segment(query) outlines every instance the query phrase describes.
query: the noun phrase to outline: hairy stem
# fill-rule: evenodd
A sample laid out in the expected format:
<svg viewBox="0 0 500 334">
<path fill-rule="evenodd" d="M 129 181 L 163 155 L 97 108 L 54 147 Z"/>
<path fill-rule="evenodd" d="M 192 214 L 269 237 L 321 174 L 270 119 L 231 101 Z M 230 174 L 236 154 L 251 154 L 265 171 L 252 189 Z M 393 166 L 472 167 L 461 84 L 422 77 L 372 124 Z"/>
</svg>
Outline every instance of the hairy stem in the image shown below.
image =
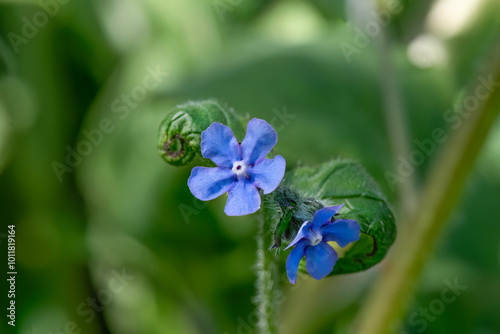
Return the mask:
<svg viewBox="0 0 500 334">
<path fill-rule="evenodd" d="M 393 252 L 393 257 L 389 260 L 375 285 L 373 292 L 365 305 L 356 333 L 365 334 L 381 334 L 389 332 L 390 325 L 394 323 L 404 312 L 409 301 L 415 285 L 425 263 L 452 211 L 459 197 L 469 173 L 493 123 L 500 110 L 500 78 L 499 49 L 492 56 L 493 62 L 488 72 L 482 75 L 483 80 L 487 81 L 491 79 L 498 84 L 493 84 L 489 87 L 492 92 L 477 110 L 471 112 L 468 118 L 464 118 L 461 127 L 454 131 L 443 150 L 430 171 L 425 183 L 418 204 L 419 211 L 404 224 L 405 228 L 396 242 Z M 471 87 L 470 96 L 475 97 L 481 79 Z"/>
<path fill-rule="evenodd" d="M 277 326 L 278 311 L 280 302 L 279 297 L 280 293 L 279 288 L 279 273 L 277 263 L 277 254 L 268 249 L 273 242 L 271 230 L 272 224 L 272 214 L 263 206 L 264 217 L 259 220 L 259 228 L 257 236 L 257 256 L 256 267 L 257 279 L 256 284 L 257 294 L 254 301 L 256 303 L 258 319 L 257 327 L 259 332 L 263 334 L 274 334 L 278 333 L 278 324 Z"/>
</svg>

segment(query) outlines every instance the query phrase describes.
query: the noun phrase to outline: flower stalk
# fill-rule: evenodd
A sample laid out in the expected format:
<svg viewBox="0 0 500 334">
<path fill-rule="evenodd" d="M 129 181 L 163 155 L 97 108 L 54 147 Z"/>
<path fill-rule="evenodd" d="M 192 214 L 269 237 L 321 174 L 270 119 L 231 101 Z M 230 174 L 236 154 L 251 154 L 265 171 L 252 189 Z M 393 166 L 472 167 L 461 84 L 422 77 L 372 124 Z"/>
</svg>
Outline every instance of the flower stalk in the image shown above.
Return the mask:
<svg viewBox="0 0 500 334">
<path fill-rule="evenodd" d="M 263 215 L 259 220 L 257 239 L 257 249 L 256 272 L 257 277 L 256 284 L 256 295 L 254 300 L 258 317 L 257 330 L 262 334 L 278 334 L 278 317 L 281 301 L 280 297 L 282 294 L 279 286 L 280 278 L 277 261 L 278 257 L 276 252 L 269 250 L 269 246 L 273 243 L 272 233 L 271 232 L 273 224 L 274 216 L 269 207 L 266 205 L 262 207 Z"/>
</svg>

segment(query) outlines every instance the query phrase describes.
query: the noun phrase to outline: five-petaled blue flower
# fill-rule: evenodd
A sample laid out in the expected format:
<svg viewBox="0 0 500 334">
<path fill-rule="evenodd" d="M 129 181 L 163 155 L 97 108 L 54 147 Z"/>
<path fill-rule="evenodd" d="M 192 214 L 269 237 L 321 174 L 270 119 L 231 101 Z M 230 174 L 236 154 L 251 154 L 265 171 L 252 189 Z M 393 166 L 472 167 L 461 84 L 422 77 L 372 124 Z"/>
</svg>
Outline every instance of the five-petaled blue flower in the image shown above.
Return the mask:
<svg viewBox="0 0 500 334">
<path fill-rule="evenodd" d="M 239 216 L 254 213 L 260 208 L 261 199 L 257 188 L 263 189 L 264 194 L 272 192 L 277 188 L 283 178 L 286 166 L 285 159 L 279 155 L 270 160 L 265 158 L 277 142 L 277 134 L 271 125 L 263 120 L 254 118 L 248 123 L 246 136 L 241 144 L 239 144 L 230 128 L 220 123 L 214 122 L 209 128 L 202 132 L 201 139 L 201 152 L 204 157 L 213 161 L 218 167 L 211 168 L 205 167 L 196 167 L 192 170 L 188 185 L 193 195 L 200 200 L 208 201 L 228 192 L 228 197 L 224 212 L 230 216 Z"/>
<path fill-rule="evenodd" d="M 306 268 L 309 274 L 314 278 L 318 280 L 326 276 L 331 273 L 338 258 L 338 253 L 326 242 L 335 241 L 341 247 L 345 247 L 350 243 L 359 240 L 360 230 L 360 226 L 356 220 L 342 219 L 332 221 L 332 217 L 342 208 L 343 205 L 322 208 L 315 213 L 312 223 L 307 221 L 303 223 L 296 237 L 285 249 L 295 246 L 288 256 L 286 264 L 287 275 L 292 285 L 296 282 L 299 263 L 304 255 L 306 258 Z"/>
</svg>

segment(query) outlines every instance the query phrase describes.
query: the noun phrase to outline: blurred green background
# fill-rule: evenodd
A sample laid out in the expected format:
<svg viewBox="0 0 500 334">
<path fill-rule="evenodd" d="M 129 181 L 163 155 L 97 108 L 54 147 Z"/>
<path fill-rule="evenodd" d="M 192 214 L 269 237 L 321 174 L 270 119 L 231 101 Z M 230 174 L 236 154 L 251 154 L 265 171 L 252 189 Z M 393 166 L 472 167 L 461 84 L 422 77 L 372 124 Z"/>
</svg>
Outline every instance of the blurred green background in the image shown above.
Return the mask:
<svg viewBox="0 0 500 334">
<path fill-rule="evenodd" d="M 174 168 L 163 162 L 156 152 L 157 129 L 163 117 L 176 104 L 215 96 L 241 114 L 265 119 L 277 129 L 280 140 L 274 151 L 287 158 L 287 167 L 320 163 L 339 156 L 359 160 L 377 180 L 397 213 L 401 210 L 401 197 L 387 183 L 385 172 L 395 172 L 396 157 L 389 141 L 398 123 L 391 119 L 385 96 L 396 96 L 411 150 L 418 149 L 413 141 L 429 138 L 436 127 L 455 132 L 442 116 L 460 100 L 466 87 L 473 86 L 500 34 L 500 3 L 496 0 L 472 0 L 402 1 L 404 9 L 390 15 L 385 40 L 380 32 L 364 38 L 357 28 L 375 22 L 370 1 L 167 0 L 43 0 L 0 1 L 0 9 L 0 247 L 5 255 L 7 225 L 16 224 L 17 254 L 16 328 L 6 325 L 7 286 L 2 278 L 2 333 L 252 333 L 256 318 L 253 307 L 256 216 L 228 217 L 223 214 L 224 198 L 206 204 L 193 199 L 186 184 L 191 168 Z M 497 121 L 478 159 L 463 196 L 425 270 L 408 313 L 401 320 L 404 330 L 387 329 L 387 333 L 500 333 L 500 220 L 496 211 L 500 196 L 500 125 Z M 294 288 L 284 280 L 284 301 L 280 321 L 282 334 L 347 333 L 381 268 L 377 266 L 365 272 L 317 281 L 304 278 Z M 418 313 L 420 308 L 429 308 L 440 299 L 447 280 L 467 286 L 455 300 L 428 319 Z M 419 188 L 437 152 L 428 156 L 407 181 Z M 348 57 L 341 45 L 349 45 L 354 52 Z"/>
</svg>

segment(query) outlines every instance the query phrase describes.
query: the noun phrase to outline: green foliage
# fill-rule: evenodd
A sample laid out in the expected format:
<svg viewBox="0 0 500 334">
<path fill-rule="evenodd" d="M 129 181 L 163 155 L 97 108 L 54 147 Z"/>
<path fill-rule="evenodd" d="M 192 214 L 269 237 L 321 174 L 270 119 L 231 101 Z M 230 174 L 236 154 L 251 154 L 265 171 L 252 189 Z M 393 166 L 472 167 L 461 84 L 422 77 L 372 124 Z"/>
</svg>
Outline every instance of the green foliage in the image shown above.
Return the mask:
<svg viewBox="0 0 500 334">
<path fill-rule="evenodd" d="M 178 106 L 169 112 L 169 113 L 162 122 L 160 126 L 157 145 L 159 154 L 167 163 L 178 166 L 185 165 L 191 162 L 197 155 L 201 156 L 200 146 L 201 140 L 201 132 L 208 128 L 214 122 L 218 122 L 229 126 L 233 131 L 236 137 L 241 140 L 244 131 L 241 122 L 233 110 L 221 105 L 215 100 L 204 100 L 206 101 L 188 102 Z"/>
<path fill-rule="evenodd" d="M 287 174 L 285 180 L 286 185 L 295 190 L 294 206 L 283 205 L 284 209 L 293 210 L 290 230 L 297 230 L 304 221 L 311 221 L 318 206 L 345 204 L 339 214 L 339 219 L 354 219 L 361 225 L 361 236 L 359 241 L 354 243 L 344 256 L 338 260 L 331 275 L 350 273 L 367 269 L 381 261 L 396 238 L 396 228 L 394 215 L 387 201 L 376 183 L 360 164 L 351 161 L 341 160 L 333 160 L 315 167 L 300 167 Z M 276 232 L 281 233 L 282 224 L 278 224 Z M 302 199 L 296 194 L 307 194 L 307 198 Z M 282 217 L 287 219 L 288 215 Z M 280 200 L 283 204 L 284 200 Z"/>
</svg>

